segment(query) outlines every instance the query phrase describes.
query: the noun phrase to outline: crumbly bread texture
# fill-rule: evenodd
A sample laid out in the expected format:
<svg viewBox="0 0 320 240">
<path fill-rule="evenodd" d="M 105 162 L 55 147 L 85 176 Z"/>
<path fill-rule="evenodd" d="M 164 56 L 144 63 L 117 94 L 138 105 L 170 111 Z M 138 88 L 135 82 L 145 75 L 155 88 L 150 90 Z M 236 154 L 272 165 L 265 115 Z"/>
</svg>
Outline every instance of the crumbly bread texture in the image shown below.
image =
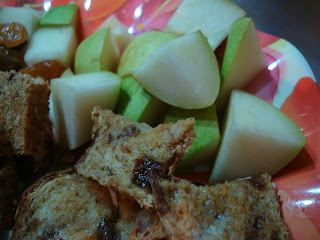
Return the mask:
<svg viewBox="0 0 320 240">
<path fill-rule="evenodd" d="M 112 202 L 110 196 L 109 189 L 100 185 L 96 182 L 92 180 L 88 180 L 75 173 L 75 171 L 70 170 L 62 172 L 54 172 L 44 177 L 26 191 L 23 196 L 17 212 L 17 220 L 12 232 L 11 240 L 30 239 L 71 239 L 82 240 L 97 239 L 99 224 L 102 218 L 111 216 L 112 210 Z"/>
<path fill-rule="evenodd" d="M 182 239 L 186 240 L 193 239 L 290 239 L 290 234 L 281 216 L 280 211 L 279 199 L 268 175 L 265 174 L 259 177 L 245 179 L 241 179 L 212 186 L 197 186 L 184 180 L 173 181 L 157 178 L 152 179 L 153 194 L 155 198 L 155 204 L 160 220 L 169 236 L 169 239 Z"/>
<path fill-rule="evenodd" d="M 14 71 L 9 72 L 0 72 L 0 134 L 7 136 L 14 149 L 16 155 L 30 155 L 34 157 L 36 161 L 36 167 L 40 167 L 43 163 L 43 158 L 46 154 L 48 149 L 52 142 L 52 132 L 51 125 L 48 114 L 49 114 L 49 106 L 48 102 L 50 93 L 49 84 L 41 78 L 34 78 L 28 75 L 18 73 Z"/>
<path fill-rule="evenodd" d="M 191 118 L 174 123 L 162 124 L 154 128 L 144 123 L 138 123 L 132 120 L 116 114 L 108 110 L 104 110 L 99 107 L 95 107 L 92 113 L 92 117 L 94 124 L 92 132 L 93 144 L 82 157 L 77 164 L 77 171 L 85 177 L 97 180 L 101 185 L 110 187 L 121 193 L 127 194 L 135 198 L 141 206 L 153 208 L 153 198 L 151 194 L 151 188 L 148 190 L 148 183 L 147 179 L 150 172 L 156 170 L 162 172 L 162 175 L 171 175 L 174 171 L 176 165 L 189 149 L 195 137 L 193 124 L 195 120 Z M 139 163 L 144 162 L 144 166 Z"/>
</svg>

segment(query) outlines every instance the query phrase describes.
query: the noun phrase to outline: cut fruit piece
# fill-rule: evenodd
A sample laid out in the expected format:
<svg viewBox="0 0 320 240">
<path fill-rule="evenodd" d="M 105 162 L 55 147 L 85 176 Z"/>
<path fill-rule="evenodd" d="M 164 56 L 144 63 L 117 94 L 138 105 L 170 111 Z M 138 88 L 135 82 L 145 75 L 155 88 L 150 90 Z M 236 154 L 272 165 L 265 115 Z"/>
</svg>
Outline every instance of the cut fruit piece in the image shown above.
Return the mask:
<svg viewBox="0 0 320 240">
<path fill-rule="evenodd" d="M 161 118 L 169 106 L 155 97 L 151 95 L 146 91 L 143 88 L 133 77 L 129 76 L 122 79 L 119 100 L 115 112 L 124 116 L 132 119 L 139 122 L 143 122 L 147 123 L 152 126 L 155 126 L 160 123 Z"/>
<path fill-rule="evenodd" d="M 47 12 L 43 16 L 40 21 L 40 27 L 58 27 L 72 25 L 70 26 L 76 27 L 77 24 L 78 12 L 79 7 L 75 4 L 71 3 L 72 4 L 66 4 L 58 5 L 53 7 Z"/>
<path fill-rule="evenodd" d="M 121 78 L 110 72 L 103 71 L 99 72 L 75 75 L 70 77 L 65 77 L 51 80 L 52 99 L 51 97 L 53 111 L 57 143 L 63 147 L 70 149 L 76 148 L 89 141 L 91 136 L 91 132 L 93 124 L 91 120 L 91 112 L 94 106 L 100 106 L 104 108 L 113 110 L 117 102 L 120 90 Z"/>
<path fill-rule="evenodd" d="M 272 105 L 257 97 L 248 93 L 238 90 L 233 90 L 231 96 L 225 119 L 223 125 L 222 139 L 220 143 L 215 163 L 209 181 L 211 184 L 248 176 L 257 176 L 262 173 L 274 174 L 290 162 L 300 151 L 304 146 L 306 142 L 306 138 L 296 124 L 278 109 Z"/>
<path fill-rule="evenodd" d="M 219 45 L 227 36 L 230 29 L 232 23 L 237 19 L 245 16 L 245 11 L 231 1 L 229 0 L 202 0 L 200 5 L 198 0 L 184 0 L 178 8 L 166 26 L 166 31 L 179 34 L 181 35 L 193 32 L 199 30 L 201 30 L 208 39 L 208 42 L 214 51 Z"/>
<path fill-rule="evenodd" d="M 218 144 L 220 139 L 220 135 L 217 116 L 215 106 L 213 105 L 207 108 L 195 110 L 188 110 L 174 107 L 170 107 L 164 118 L 164 123 L 172 122 L 176 122 L 179 120 L 191 117 L 195 118 L 194 128 L 196 135 L 196 137 L 188 152 L 182 160 L 177 166 L 177 172 L 180 173 L 203 172 L 208 172 L 210 170 Z"/>
<path fill-rule="evenodd" d="M 79 46 L 76 52 L 75 61 L 75 72 L 76 74 L 92 72 L 103 71 L 103 70 L 110 71 L 114 71 L 116 67 L 119 57 L 119 50 L 116 43 L 113 35 L 109 27 L 98 31 L 94 33 L 84 40 Z"/>
<path fill-rule="evenodd" d="M 102 23 L 98 29 L 99 30 L 103 29 L 110 28 L 115 38 L 117 44 L 120 50 L 120 52 L 123 52 L 124 50 L 128 45 L 134 38 L 134 36 L 128 32 L 128 31 L 127 27 L 122 24 L 114 15 L 111 15 L 106 21 Z"/>
<path fill-rule="evenodd" d="M 67 77 L 75 75 L 74 74 L 71 69 L 72 68 L 70 68 L 66 69 L 62 74 L 61 77 Z"/>
<path fill-rule="evenodd" d="M 224 110 L 230 96 L 232 89 L 241 89 L 247 86 L 248 83 L 267 66 L 264 54 L 261 49 L 258 36 L 252 19 L 248 18 L 241 18 L 234 22 L 231 28 L 228 38 L 224 56 L 223 59 L 221 71 L 221 88 L 216 103 L 218 112 Z"/>
<path fill-rule="evenodd" d="M 137 68 L 133 75 L 138 82 L 149 92 L 159 99 L 171 105 L 182 108 L 189 109 L 198 109 L 211 106 L 214 102 L 218 94 L 220 86 L 220 74 L 215 56 L 206 39 L 200 31 L 195 32 L 170 41 L 160 47 L 144 62 Z"/>
<path fill-rule="evenodd" d="M 15 7 L 1 7 L 0 10 L 0 23 L 9 23 L 14 22 L 19 23 L 25 26 L 28 32 L 28 39 L 30 40 L 34 32 L 38 27 L 42 14 L 38 11 L 35 10 L 31 8 Z"/>
<path fill-rule="evenodd" d="M 133 73 L 137 68 L 140 65 L 152 54 L 161 46 L 169 41 L 180 36 L 170 33 L 158 31 L 150 31 L 141 34 L 131 41 L 131 42 L 125 50 L 122 55 L 118 66 L 117 73 L 119 76 L 123 77 Z"/>
<path fill-rule="evenodd" d="M 77 36 L 75 31 L 73 27 L 67 26 L 68 27 L 44 28 L 40 28 L 34 32 L 29 46 L 25 55 L 25 62 L 29 65 L 35 64 L 45 60 L 58 60 L 67 68 L 71 66 L 73 61 L 74 55 L 77 45 Z"/>
</svg>

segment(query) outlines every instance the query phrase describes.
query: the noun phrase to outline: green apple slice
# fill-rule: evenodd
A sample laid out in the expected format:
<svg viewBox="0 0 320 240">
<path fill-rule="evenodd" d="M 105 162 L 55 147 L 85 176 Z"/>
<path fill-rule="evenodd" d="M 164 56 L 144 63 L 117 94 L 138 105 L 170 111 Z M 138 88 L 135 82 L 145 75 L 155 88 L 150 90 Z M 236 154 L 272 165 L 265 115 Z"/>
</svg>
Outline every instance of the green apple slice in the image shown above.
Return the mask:
<svg viewBox="0 0 320 240">
<path fill-rule="evenodd" d="M 76 27 L 78 15 L 78 6 L 75 4 L 70 3 L 72 4 L 66 4 L 58 5 L 53 7 L 47 12 L 43 16 L 40 21 L 40 27 L 55 27 L 66 26 L 70 25 L 74 27 Z"/>
<path fill-rule="evenodd" d="M 75 57 L 75 73 L 78 74 L 82 73 L 95 72 L 105 70 L 110 71 L 114 71 L 116 67 L 120 53 L 110 28 L 102 29 L 94 33 L 87 38 L 81 43 L 77 49 Z"/>
<path fill-rule="evenodd" d="M 35 10 L 31 8 L 15 7 L 1 7 L 0 10 L 0 23 L 9 23 L 14 22 L 19 23 L 25 26 L 28 32 L 28 40 L 30 40 L 32 35 L 34 31 L 38 28 L 40 20 L 42 16 L 40 12 Z"/>
<path fill-rule="evenodd" d="M 146 90 L 159 99 L 171 105 L 182 108 L 189 109 L 197 109 L 211 106 L 214 102 L 218 94 L 220 86 L 220 74 L 215 56 L 206 39 L 200 31 L 198 31 L 170 41 L 160 47 L 135 70 L 133 74 L 135 78 Z"/>
<path fill-rule="evenodd" d="M 196 134 L 196 137 L 188 152 L 177 166 L 176 173 L 206 172 L 210 171 L 211 166 L 215 155 L 220 138 L 220 135 L 218 121 L 215 106 L 213 105 L 207 108 L 194 110 L 188 110 L 174 107 L 170 107 L 164 118 L 164 123 L 173 122 L 190 117 L 195 117 L 194 129 Z"/>
<path fill-rule="evenodd" d="M 208 39 L 208 42 L 214 51 L 219 45 L 227 36 L 232 23 L 239 18 L 245 16 L 245 11 L 231 1 L 229 0 L 201 0 L 201 4 L 199 0 L 184 0 L 178 8 L 172 17 L 169 21 L 166 26 L 166 31 L 182 35 L 196 31 L 200 29 Z"/>
<path fill-rule="evenodd" d="M 257 74 L 267 67 L 267 65 L 264 54 L 261 49 L 258 36 L 252 19 L 248 18 L 241 18 L 234 22 L 232 26 L 228 37 L 224 56 L 221 69 L 221 87 L 219 95 L 216 101 L 218 111 L 222 111 L 225 107 L 231 94 L 232 88 L 243 89 Z"/>
<path fill-rule="evenodd" d="M 301 131 L 292 120 L 272 105 L 255 96 L 240 90 L 233 90 L 231 96 L 223 126 L 222 137 L 213 169 L 209 181 L 211 184 L 248 176 L 257 176 L 265 172 L 269 174 L 274 174 L 290 162 L 300 151 L 306 143 L 306 139 Z"/>
<path fill-rule="evenodd" d="M 73 61 L 74 55 L 77 45 L 77 36 L 74 28 L 70 26 L 65 27 L 47 28 L 40 28 L 35 31 L 32 37 L 29 45 L 25 55 L 25 62 L 30 65 L 40 62 L 44 60 L 57 60 L 61 62 L 67 68 L 71 66 Z"/>
<path fill-rule="evenodd" d="M 121 78 L 110 72 L 103 71 L 99 72 L 89 73 L 54 79 L 51 82 L 51 91 L 52 89 L 51 105 L 53 109 L 53 116 L 55 127 L 57 143 L 63 147 L 70 149 L 76 148 L 89 141 L 91 136 L 92 123 L 91 118 L 91 112 L 94 106 L 98 105 L 104 108 L 113 110 L 115 107 L 118 99 L 120 88 Z"/>
<path fill-rule="evenodd" d="M 169 41 L 178 37 L 178 35 L 159 31 L 150 31 L 141 34 L 132 40 L 123 53 L 119 62 L 117 73 L 119 76 L 123 77 L 133 73 L 137 68 L 141 64 L 153 53 L 161 46 L 165 43 Z"/>
<path fill-rule="evenodd" d="M 143 122 L 147 123 L 152 126 L 159 124 L 161 118 L 166 111 L 168 107 L 168 105 L 153 96 L 143 89 L 143 88 L 132 76 L 127 76 L 122 79 L 119 100 L 115 112 L 124 116 L 132 119 L 138 122 Z"/>
<path fill-rule="evenodd" d="M 131 41 L 134 39 L 134 36 L 128 32 L 128 29 L 113 15 L 111 15 L 108 19 L 99 26 L 98 31 L 102 29 L 109 28 L 111 29 L 115 38 L 117 44 L 120 50 L 120 52 L 123 52 Z"/>
</svg>

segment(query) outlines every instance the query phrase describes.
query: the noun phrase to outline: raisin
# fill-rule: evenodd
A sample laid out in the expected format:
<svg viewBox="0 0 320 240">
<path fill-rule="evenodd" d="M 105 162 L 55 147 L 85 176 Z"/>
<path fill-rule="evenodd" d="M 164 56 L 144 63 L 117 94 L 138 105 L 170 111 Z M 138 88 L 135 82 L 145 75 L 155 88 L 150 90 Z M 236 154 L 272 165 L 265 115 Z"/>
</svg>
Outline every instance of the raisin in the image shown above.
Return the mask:
<svg viewBox="0 0 320 240">
<path fill-rule="evenodd" d="M 24 54 L 23 51 L 18 50 L 14 48 L 8 48 L 4 46 L 0 45 L 0 70 L 3 71 L 7 71 L 14 70 L 18 71 L 25 66 L 24 58 Z"/>
<path fill-rule="evenodd" d="M 28 33 L 26 29 L 22 24 L 16 23 L 3 23 L 1 24 L 0 25 L 0 44 L 5 46 L 9 48 L 12 48 L 20 45 L 26 41 L 28 37 Z"/>
<path fill-rule="evenodd" d="M 116 230 L 115 232 L 116 223 L 116 219 L 111 218 L 107 218 L 106 216 L 102 218 L 98 226 L 97 231 L 97 240 L 115 240 L 117 239 Z"/>
<path fill-rule="evenodd" d="M 41 77 L 46 80 L 49 81 L 52 79 L 60 77 L 65 70 L 65 68 L 63 64 L 56 60 L 46 60 L 27 67 L 19 71 L 23 74 L 27 74 L 33 77 Z"/>
</svg>

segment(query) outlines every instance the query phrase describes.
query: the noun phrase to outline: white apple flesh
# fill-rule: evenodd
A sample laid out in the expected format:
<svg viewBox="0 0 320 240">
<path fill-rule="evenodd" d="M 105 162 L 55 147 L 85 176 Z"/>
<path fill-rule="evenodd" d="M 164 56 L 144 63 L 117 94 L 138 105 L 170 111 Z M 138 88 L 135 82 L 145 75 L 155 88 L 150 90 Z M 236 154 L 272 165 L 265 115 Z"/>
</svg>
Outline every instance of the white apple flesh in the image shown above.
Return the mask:
<svg viewBox="0 0 320 240">
<path fill-rule="evenodd" d="M 243 177 L 253 176 L 257 176 L 265 172 L 269 174 L 274 174 L 288 164 L 300 151 L 304 147 L 306 140 L 301 130 L 297 127 L 295 123 L 279 110 L 272 105 L 257 97 L 248 93 L 238 90 L 233 89 L 223 125 L 222 136 L 217 155 L 209 181 L 210 184 Z"/>
<path fill-rule="evenodd" d="M 169 21 L 166 26 L 166 31 L 182 35 L 196 31 L 200 29 L 208 39 L 208 42 L 214 51 L 219 45 L 227 36 L 232 23 L 239 18 L 245 16 L 245 11 L 231 1 L 229 0 L 184 0 L 178 8 L 172 17 Z"/>
<path fill-rule="evenodd" d="M 252 19 L 248 18 L 241 18 L 234 22 L 231 28 L 227 41 L 221 69 L 221 88 L 216 103 L 218 111 L 223 111 L 227 103 L 233 89 L 241 89 L 247 86 L 252 79 L 264 69 L 268 66 L 267 65 L 264 54 L 261 49 L 259 39 Z"/>
<path fill-rule="evenodd" d="M 182 108 L 189 109 L 197 109 L 211 106 L 214 102 L 218 94 L 220 87 L 220 74 L 215 56 L 206 39 L 200 31 L 198 31 L 170 41 L 160 47 L 136 69 L 133 74 L 135 78 L 146 90 L 159 99 L 171 105 Z"/>
<path fill-rule="evenodd" d="M 91 131 L 93 124 L 91 118 L 91 112 L 94 106 L 100 106 L 104 108 L 113 110 L 115 108 L 119 95 L 121 80 L 118 76 L 110 72 L 103 71 L 77 75 L 55 79 L 51 81 L 52 96 L 50 100 L 52 101 L 51 105 L 54 111 L 52 111 L 55 125 L 57 144 L 65 148 L 74 149 L 89 141 L 91 136 Z"/>
</svg>

